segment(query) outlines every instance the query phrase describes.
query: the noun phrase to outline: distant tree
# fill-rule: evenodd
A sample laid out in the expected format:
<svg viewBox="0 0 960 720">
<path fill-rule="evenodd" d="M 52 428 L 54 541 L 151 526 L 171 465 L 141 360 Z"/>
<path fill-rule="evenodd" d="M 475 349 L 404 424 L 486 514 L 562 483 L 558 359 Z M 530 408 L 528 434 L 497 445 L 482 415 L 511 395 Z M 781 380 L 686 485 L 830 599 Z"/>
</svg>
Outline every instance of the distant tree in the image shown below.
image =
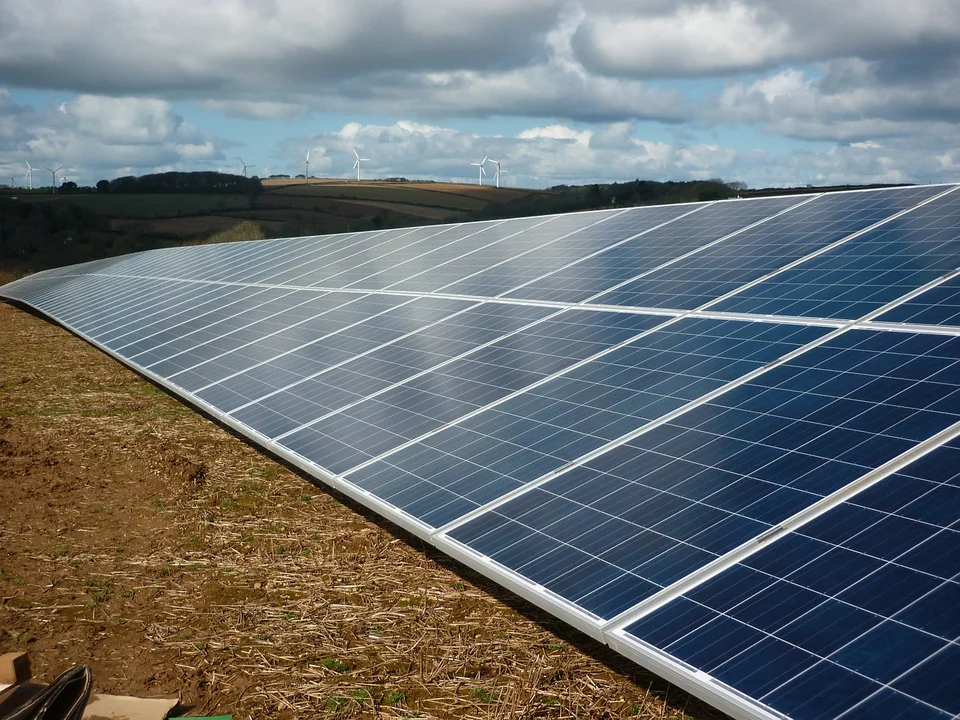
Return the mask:
<svg viewBox="0 0 960 720">
<path fill-rule="evenodd" d="M 60 192 L 69 193 L 74 193 L 78 191 L 78 186 L 76 182 L 70 181 L 66 181 L 61 184 L 60 189 L 59 187 Z"/>
<path fill-rule="evenodd" d="M 740 192 L 744 191 L 748 189 L 748 185 L 744 182 L 740 181 L 733 181 L 726 184 L 732 190 L 736 192 Z"/>
<path fill-rule="evenodd" d="M 96 188 L 98 192 L 103 193 L 110 193 L 110 183 L 107 179 L 102 179 L 96 183 Z"/>
</svg>

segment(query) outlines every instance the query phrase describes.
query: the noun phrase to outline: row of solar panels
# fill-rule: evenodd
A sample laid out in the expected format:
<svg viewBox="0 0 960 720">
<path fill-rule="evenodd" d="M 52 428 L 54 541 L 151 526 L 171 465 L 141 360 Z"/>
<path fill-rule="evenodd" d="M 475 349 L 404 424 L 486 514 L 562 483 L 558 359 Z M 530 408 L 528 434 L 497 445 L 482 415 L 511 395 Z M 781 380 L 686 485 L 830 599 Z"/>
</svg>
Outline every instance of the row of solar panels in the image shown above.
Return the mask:
<svg viewBox="0 0 960 720">
<path fill-rule="evenodd" d="M 960 670 L 950 603 L 957 597 L 960 506 L 953 438 L 960 433 L 960 340 L 955 273 L 960 262 L 960 201 L 953 185 L 651 208 L 352 235 L 157 251 L 40 274 L 1 289 L 4 295 L 30 304 L 268 447 L 647 666 L 741 717 L 877 717 L 877 707 L 904 708 L 904 717 L 948 717 L 960 711 L 960 698 L 943 689 L 949 671 Z"/>
</svg>

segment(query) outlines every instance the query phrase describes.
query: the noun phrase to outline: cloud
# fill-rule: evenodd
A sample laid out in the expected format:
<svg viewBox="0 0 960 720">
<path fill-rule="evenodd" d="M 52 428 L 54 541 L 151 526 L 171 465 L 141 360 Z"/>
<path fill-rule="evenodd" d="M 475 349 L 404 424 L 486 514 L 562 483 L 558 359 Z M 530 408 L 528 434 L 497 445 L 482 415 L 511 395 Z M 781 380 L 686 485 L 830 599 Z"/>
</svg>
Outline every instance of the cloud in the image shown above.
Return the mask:
<svg viewBox="0 0 960 720">
<path fill-rule="evenodd" d="M 960 6 L 953 0 L 845 0 L 841 3 L 832 0 L 684 0 L 677 2 L 618 0 L 601 0 L 589 4 L 591 11 L 576 30 L 571 44 L 580 60 L 589 71 L 612 76 L 647 78 L 712 76 L 736 72 L 769 70 L 787 62 L 812 62 L 855 57 L 870 61 L 884 58 L 892 69 L 910 64 L 916 52 L 928 59 L 955 56 L 960 48 Z"/>
<path fill-rule="evenodd" d="M 169 102 L 151 98 L 121 98 L 81 95 L 68 102 L 39 112 L 27 107 L 17 107 L 16 112 L 7 112 L 4 99 L 10 97 L 7 91 L 0 90 L 0 146 L 4 149 L 5 161 L 0 166 L 0 177 L 21 177 L 25 160 L 36 167 L 64 165 L 64 175 L 81 182 L 94 182 L 104 176 L 113 177 L 123 174 L 144 174 L 162 167 L 173 169 L 207 169 L 224 158 L 223 150 L 229 143 L 201 131 L 174 112 Z"/>
</svg>

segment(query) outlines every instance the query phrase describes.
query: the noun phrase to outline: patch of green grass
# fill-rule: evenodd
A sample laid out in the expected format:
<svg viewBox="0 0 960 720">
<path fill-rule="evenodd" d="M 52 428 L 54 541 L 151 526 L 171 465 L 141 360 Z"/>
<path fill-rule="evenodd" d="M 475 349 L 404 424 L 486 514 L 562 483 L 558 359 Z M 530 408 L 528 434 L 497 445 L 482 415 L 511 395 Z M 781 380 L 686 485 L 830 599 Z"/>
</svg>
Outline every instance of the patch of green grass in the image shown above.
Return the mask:
<svg viewBox="0 0 960 720">
<path fill-rule="evenodd" d="M 480 701 L 480 702 L 489 703 L 494 702 L 497 698 L 497 693 L 484 688 L 473 688 L 470 692 L 470 696 Z"/>
<path fill-rule="evenodd" d="M 322 660 L 321 663 L 324 667 L 335 672 L 341 673 L 349 670 L 349 666 L 336 658 L 332 657 L 327 657 Z"/>
<path fill-rule="evenodd" d="M 351 694 L 352 698 L 362 707 L 371 699 L 371 694 L 365 689 L 361 688 L 352 691 Z"/>
<path fill-rule="evenodd" d="M 458 582 L 454 584 L 454 589 L 460 591 L 465 590 L 465 584 L 462 582 Z"/>
<path fill-rule="evenodd" d="M 347 698 L 339 696 L 332 696 L 326 700 L 324 708 L 327 712 L 335 713 L 342 712 L 346 707 L 349 702 Z"/>
<path fill-rule="evenodd" d="M 403 692 L 399 690 L 393 690 L 384 694 L 382 700 L 383 704 L 390 705 L 397 705 L 405 702 L 405 696 Z"/>
</svg>

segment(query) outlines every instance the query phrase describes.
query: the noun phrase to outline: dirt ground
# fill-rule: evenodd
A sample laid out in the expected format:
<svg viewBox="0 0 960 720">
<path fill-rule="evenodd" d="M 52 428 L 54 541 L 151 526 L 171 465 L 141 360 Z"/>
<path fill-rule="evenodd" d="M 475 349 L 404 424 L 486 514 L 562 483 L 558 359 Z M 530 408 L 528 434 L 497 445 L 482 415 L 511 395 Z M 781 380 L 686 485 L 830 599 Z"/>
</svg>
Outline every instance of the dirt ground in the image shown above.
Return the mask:
<svg viewBox="0 0 960 720">
<path fill-rule="evenodd" d="M 36 675 L 47 680 L 78 662 L 92 665 L 95 692 L 180 697 L 185 715 L 233 713 L 235 718 L 380 717 L 535 718 L 719 718 L 719 714 L 353 504 L 314 486 L 61 328 L 0 301 L 0 652 L 29 650 Z"/>
</svg>

